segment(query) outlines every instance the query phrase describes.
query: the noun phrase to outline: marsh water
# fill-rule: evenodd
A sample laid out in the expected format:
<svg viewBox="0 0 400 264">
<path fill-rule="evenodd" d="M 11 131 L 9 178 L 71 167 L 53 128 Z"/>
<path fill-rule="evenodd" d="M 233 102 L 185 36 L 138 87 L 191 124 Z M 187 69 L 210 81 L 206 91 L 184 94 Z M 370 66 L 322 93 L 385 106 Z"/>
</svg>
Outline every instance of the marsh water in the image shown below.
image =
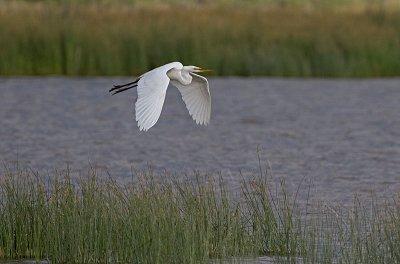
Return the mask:
<svg viewBox="0 0 400 264">
<path fill-rule="evenodd" d="M 289 186 L 298 186 L 300 182 L 311 182 L 317 196 L 322 200 L 349 203 L 355 193 L 363 195 L 372 192 L 382 195 L 391 195 L 400 189 L 400 79 L 362 80 L 345 80 L 245 78 L 210 78 L 212 98 L 212 118 L 209 127 L 197 126 L 191 119 L 177 90 L 173 86 L 168 90 L 163 112 L 157 124 L 147 132 L 139 132 L 134 117 L 134 104 L 137 91 L 131 90 L 115 96 L 109 96 L 108 91 L 112 84 L 128 82 L 130 78 L 25 78 L 0 78 L 0 160 L 8 164 L 17 161 L 40 171 L 48 171 L 68 165 L 72 168 L 83 169 L 88 165 L 106 168 L 114 178 L 129 178 L 133 168 L 145 168 L 150 164 L 157 170 L 189 174 L 194 170 L 220 174 L 234 185 L 238 185 L 242 175 L 258 173 L 257 149 L 261 149 L 262 160 L 269 162 L 274 178 L 284 179 Z"/>
</svg>

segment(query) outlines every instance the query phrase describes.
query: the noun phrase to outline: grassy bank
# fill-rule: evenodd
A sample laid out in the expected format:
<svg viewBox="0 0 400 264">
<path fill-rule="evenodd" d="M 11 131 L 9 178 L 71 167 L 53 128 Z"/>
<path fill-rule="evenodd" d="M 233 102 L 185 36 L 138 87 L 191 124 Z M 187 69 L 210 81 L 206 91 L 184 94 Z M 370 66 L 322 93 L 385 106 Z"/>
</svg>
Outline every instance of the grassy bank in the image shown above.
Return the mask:
<svg viewBox="0 0 400 264">
<path fill-rule="evenodd" d="M 166 4 L 139 4 L 135 1 L 124 1 L 78 4 L 57 1 L 37 2 L 8 1 L 0 3 L 0 75 L 137 75 L 158 65 L 177 60 L 214 69 L 216 75 L 244 75 L 351 77 L 400 76 L 400 9 L 393 5 L 363 5 L 357 4 L 347 7 L 317 6 L 318 1 L 309 1 L 307 5 L 295 5 L 296 1 L 272 1 L 292 4 L 218 4 L 214 5 Z"/>
<path fill-rule="evenodd" d="M 0 259 L 21 259 L 25 258 L 48 259 L 55 263 L 200 263 L 211 260 L 245 256 L 275 256 L 278 263 L 293 263 L 300 258 L 305 263 L 391 263 L 400 262 L 400 206 L 397 199 L 386 205 L 377 205 L 373 202 L 366 206 L 356 200 L 353 208 L 348 209 L 337 207 L 321 206 L 305 209 L 309 212 L 303 215 L 281 184 L 279 194 L 272 195 L 270 186 L 264 173 L 243 182 L 241 195 L 232 197 L 222 180 L 196 175 L 195 181 L 174 181 L 172 175 L 156 175 L 149 171 L 135 173 L 136 181 L 122 185 L 112 180 L 102 180 L 94 169 L 82 177 L 72 177 L 69 170 L 54 173 L 47 178 L 29 170 L 14 168 L 4 170 L 0 176 Z M 317 212 L 311 218 L 310 212 Z M 160 176 L 167 180 L 159 181 Z"/>
</svg>

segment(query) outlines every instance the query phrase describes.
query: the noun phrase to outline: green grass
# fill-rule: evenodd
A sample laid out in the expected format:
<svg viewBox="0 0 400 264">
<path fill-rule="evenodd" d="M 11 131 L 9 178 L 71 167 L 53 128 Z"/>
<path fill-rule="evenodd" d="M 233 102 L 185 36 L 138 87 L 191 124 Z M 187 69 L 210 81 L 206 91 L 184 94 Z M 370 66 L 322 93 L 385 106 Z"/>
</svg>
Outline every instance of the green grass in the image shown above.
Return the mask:
<svg viewBox="0 0 400 264">
<path fill-rule="evenodd" d="M 28 2 L 47 2 L 49 3 L 53 2 L 57 3 L 61 2 L 68 3 L 90 4 L 96 2 L 112 4 L 119 3 L 142 5 L 193 5 L 197 6 L 210 5 L 234 5 L 245 6 L 249 5 L 268 6 L 288 6 L 311 7 L 317 8 L 321 7 L 338 8 L 358 7 L 358 8 L 367 6 L 382 7 L 384 8 L 394 6 L 399 6 L 399 3 L 395 0 L 15 0 L 13 1 Z"/>
<path fill-rule="evenodd" d="M 397 2 L 387 1 L 392 5 L 375 4 L 367 5 L 368 1 L 351 1 L 352 5 L 325 5 L 323 1 L 307 1 L 297 5 L 295 1 L 273 1 L 263 4 L 257 1 L 245 4 L 239 1 L 220 1 L 216 4 L 184 4 L 180 1 L 174 1 L 164 4 L 154 1 L 103 1 L 96 3 L 89 1 L 6 1 L 0 3 L 0 75 L 137 75 L 162 64 L 176 60 L 213 69 L 216 75 L 251 75 L 319 77 L 371 77 L 400 75 L 400 9 Z"/>
<path fill-rule="evenodd" d="M 295 254 L 298 236 L 288 239 L 287 234 L 296 226 L 287 218 L 282 223 L 274 216 L 266 189 L 261 182 L 243 185 L 245 195 L 242 202 L 236 202 L 231 199 L 222 181 L 197 175 L 197 181 L 189 182 L 168 180 L 161 182 L 155 181 L 155 175 L 148 171 L 140 173 L 137 182 L 123 185 L 111 180 L 101 180 L 93 169 L 86 177 L 73 180 L 68 170 L 51 176 L 48 180 L 28 170 L 6 170 L 0 178 L 0 259 L 48 259 L 56 263 L 197 263 L 212 259 L 218 259 L 235 256 L 254 256 L 268 254 Z M 170 175 L 161 175 L 165 177 L 173 177 Z"/>
<path fill-rule="evenodd" d="M 361 264 L 368 263 L 400 263 L 400 229 L 400 208 L 399 197 L 395 197 L 395 199 L 385 203 L 379 202 L 373 198 L 370 202 L 364 201 L 362 202 L 355 197 L 353 206 L 349 208 L 334 208 L 326 206 L 324 212 L 327 216 L 319 219 L 312 229 L 317 229 L 317 235 L 312 237 L 319 245 L 319 249 L 307 252 L 307 263 L 332 263 L 332 259 L 338 263 L 357 263 Z"/>
<path fill-rule="evenodd" d="M 57 171 L 45 177 L 27 169 L 17 167 L 4 169 L 0 176 L 0 259 L 47 259 L 54 263 L 204 263 L 214 260 L 242 257 L 273 256 L 277 263 L 294 263 L 300 259 L 306 263 L 400 263 L 400 206 L 398 197 L 385 204 L 375 201 L 364 203 L 355 198 L 354 206 L 349 208 L 314 205 L 305 209 L 310 215 L 299 209 L 295 202 L 296 194 L 292 195 L 286 192 L 284 182 L 278 186 L 279 192 L 273 195 L 270 189 L 276 189 L 264 172 L 247 179 L 243 179 L 241 193 L 234 195 L 227 189 L 222 177 L 212 177 L 196 173 L 188 179 L 180 175 L 156 174 L 150 170 L 135 172 L 133 181 L 122 185 L 92 169 L 84 176 L 74 176 L 69 170 Z"/>
</svg>

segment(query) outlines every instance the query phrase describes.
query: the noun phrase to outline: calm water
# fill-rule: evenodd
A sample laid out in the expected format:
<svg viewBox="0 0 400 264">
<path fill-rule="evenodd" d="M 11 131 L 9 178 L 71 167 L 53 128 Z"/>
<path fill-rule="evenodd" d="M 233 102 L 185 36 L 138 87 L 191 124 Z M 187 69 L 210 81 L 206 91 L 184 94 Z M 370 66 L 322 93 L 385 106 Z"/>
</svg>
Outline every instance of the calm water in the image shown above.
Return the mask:
<svg viewBox="0 0 400 264">
<path fill-rule="evenodd" d="M 211 172 L 220 172 L 234 183 L 238 181 L 240 169 L 245 174 L 258 170 L 256 148 L 262 148 L 264 160 L 268 159 L 272 167 L 274 176 L 278 179 L 283 177 L 290 186 L 297 186 L 303 178 L 311 181 L 318 196 L 324 200 L 349 202 L 355 192 L 365 194 L 373 190 L 380 194 L 392 194 L 400 189 L 400 79 L 376 80 L 320 80 L 247 78 L 216 78 L 209 80 L 214 103 L 211 124 L 206 127 L 196 126 L 189 116 L 176 89 L 170 86 L 160 120 L 149 132 L 139 132 L 134 121 L 134 103 L 137 95 L 135 90 L 111 97 L 107 91 L 113 84 L 131 80 L 126 78 L 90 78 L 86 79 L 52 78 L 1 78 L 0 83 L 0 160 L 8 162 L 17 160 L 34 168 L 45 171 L 70 165 L 74 168 L 85 168 L 89 163 L 105 167 L 116 177 L 128 177 L 131 173 L 131 167 L 145 168 L 150 162 L 158 169 L 166 169 L 173 172 L 190 172 L 195 169 Z"/>
</svg>

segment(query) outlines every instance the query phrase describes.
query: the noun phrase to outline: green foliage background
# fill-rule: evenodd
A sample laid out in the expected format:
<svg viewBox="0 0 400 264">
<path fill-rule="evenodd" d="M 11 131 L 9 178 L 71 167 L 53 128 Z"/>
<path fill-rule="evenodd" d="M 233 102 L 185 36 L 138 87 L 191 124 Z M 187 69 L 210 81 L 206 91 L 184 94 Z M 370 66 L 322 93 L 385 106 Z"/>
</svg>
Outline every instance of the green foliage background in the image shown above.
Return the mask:
<svg viewBox="0 0 400 264">
<path fill-rule="evenodd" d="M 0 3 L 0 75 L 137 75 L 156 66 L 172 61 L 181 61 L 185 64 L 197 65 L 213 69 L 216 75 L 236 75 L 247 76 L 251 75 L 317 77 L 371 77 L 400 75 L 400 3 L 389 1 L 255 1 L 218 1 L 212 4 L 207 1 L 105 1 L 4 1 Z"/>
</svg>

